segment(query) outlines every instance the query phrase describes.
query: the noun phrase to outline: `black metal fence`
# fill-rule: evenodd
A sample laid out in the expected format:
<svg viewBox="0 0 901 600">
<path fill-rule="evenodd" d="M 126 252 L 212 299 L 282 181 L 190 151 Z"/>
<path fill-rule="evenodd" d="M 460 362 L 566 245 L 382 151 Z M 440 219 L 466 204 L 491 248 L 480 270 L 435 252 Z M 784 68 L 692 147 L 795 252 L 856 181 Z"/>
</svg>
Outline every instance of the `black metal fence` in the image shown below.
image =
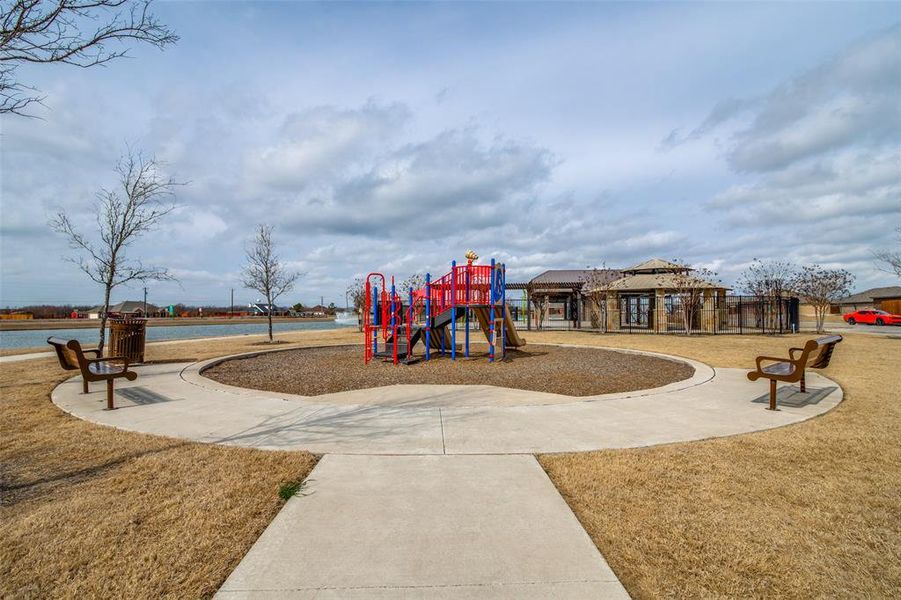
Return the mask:
<svg viewBox="0 0 901 600">
<path fill-rule="evenodd" d="M 763 298 L 752 296 L 717 296 L 705 299 L 701 297 L 691 305 L 685 307 L 678 296 L 663 296 L 663 306 L 657 306 L 658 298 L 652 295 L 622 295 L 615 301 L 616 308 L 610 308 L 605 301 L 598 308 L 586 302 L 578 311 L 576 319 L 565 319 L 548 310 L 549 316 L 540 320 L 534 310 L 526 311 L 518 303 L 516 325 L 521 329 L 569 330 L 583 329 L 609 333 L 650 334 L 685 333 L 702 334 L 779 334 L 799 331 L 799 303 L 797 298 Z"/>
</svg>

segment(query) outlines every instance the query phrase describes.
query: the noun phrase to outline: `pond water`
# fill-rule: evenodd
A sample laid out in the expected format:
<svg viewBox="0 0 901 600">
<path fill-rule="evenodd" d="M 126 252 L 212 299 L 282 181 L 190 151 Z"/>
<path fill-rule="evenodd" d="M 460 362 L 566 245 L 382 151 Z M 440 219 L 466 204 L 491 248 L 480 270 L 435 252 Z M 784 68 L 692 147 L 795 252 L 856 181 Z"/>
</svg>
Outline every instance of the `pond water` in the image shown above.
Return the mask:
<svg viewBox="0 0 901 600">
<path fill-rule="evenodd" d="M 238 335 L 264 334 L 268 331 L 266 321 L 258 323 L 226 324 L 187 326 L 165 326 L 147 327 L 147 341 L 188 339 Z M 99 337 L 98 329 L 58 329 L 11 331 L 0 332 L 0 348 L 4 349 L 48 347 L 46 341 L 48 337 L 53 336 L 69 339 L 75 339 L 86 345 L 96 345 Z M 347 324 L 330 321 L 319 321 L 317 322 L 281 322 L 273 324 L 273 333 L 304 330 L 326 330 L 349 326 Z"/>
</svg>

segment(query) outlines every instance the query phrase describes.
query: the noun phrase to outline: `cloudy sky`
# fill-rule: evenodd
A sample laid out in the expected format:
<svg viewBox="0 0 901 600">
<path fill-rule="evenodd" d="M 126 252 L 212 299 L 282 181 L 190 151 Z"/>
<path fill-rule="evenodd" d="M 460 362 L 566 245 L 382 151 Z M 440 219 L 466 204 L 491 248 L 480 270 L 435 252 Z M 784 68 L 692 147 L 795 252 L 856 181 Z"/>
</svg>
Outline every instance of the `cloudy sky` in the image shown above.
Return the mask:
<svg viewBox="0 0 901 600">
<path fill-rule="evenodd" d="M 656 255 L 707 266 L 730 284 L 752 258 L 783 258 L 851 269 L 860 288 L 898 283 L 872 265 L 871 250 L 896 245 L 901 202 L 901 4 L 345 4 L 168 2 L 156 4 L 156 14 L 182 37 L 167 51 L 135 46 L 130 58 L 90 70 L 61 66 L 21 67 L 20 78 L 40 88 L 47 97 L 38 119 L 2 117 L 2 269 L 0 305 L 98 302 L 101 292 L 63 258 L 71 251 L 46 222 L 61 207 L 88 229 L 96 190 L 113 185 L 115 161 L 129 144 L 166 163 L 167 173 L 190 183 L 177 191 L 178 211 L 131 249 L 132 257 L 171 268 L 181 284 L 150 283 L 151 302 L 226 305 L 232 286 L 240 304 L 256 297 L 238 281 L 245 246 L 255 223 L 273 223 L 281 256 L 305 276 L 288 302 L 344 301 L 344 291 L 351 278 L 375 269 L 403 277 L 415 272 L 442 273 L 469 248 L 508 263 L 508 279 L 524 279 L 548 268 L 623 267 Z M 122 290 L 113 299 L 140 298 L 140 289 Z"/>
</svg>

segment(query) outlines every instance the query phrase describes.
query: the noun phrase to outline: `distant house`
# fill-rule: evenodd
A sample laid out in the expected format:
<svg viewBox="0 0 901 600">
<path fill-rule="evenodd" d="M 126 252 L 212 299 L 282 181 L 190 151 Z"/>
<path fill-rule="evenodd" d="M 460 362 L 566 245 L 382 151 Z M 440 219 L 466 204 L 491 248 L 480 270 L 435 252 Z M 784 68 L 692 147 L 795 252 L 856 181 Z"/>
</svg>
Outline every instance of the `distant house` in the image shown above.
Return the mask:
<svg viewBox="0 0 901 600">
<path fill-rule="evenodd" d="M 831 308 L 832 314 L 839 314 L 864 309 L 879 309 L 895 313 L 901 312 L 901 286 L 890 286 L 873 288 L 853 294 L 834 303 Z"/>
<path fill-rule="evenodd" d="M 113 317 L 164 317 L 168 315 L 166 310 L 151 304 L 140 301 L 125 301 L 109 306 L 108 316 Z M 103 306 L 97 306 L 84 311 L 78 311 L 79 316 L 84 315 L 90 319 L 99 319 L 103 312 Z"/>
<path fill-rule="evenodd" d="M 329 309 L 321 305 L 317 305 L 312 307 L 306 307 L 298 314 L 302 317 L 308 317 L 306 318 L 315 317 L 320 318 L 328 315 Z"/>
</svg>

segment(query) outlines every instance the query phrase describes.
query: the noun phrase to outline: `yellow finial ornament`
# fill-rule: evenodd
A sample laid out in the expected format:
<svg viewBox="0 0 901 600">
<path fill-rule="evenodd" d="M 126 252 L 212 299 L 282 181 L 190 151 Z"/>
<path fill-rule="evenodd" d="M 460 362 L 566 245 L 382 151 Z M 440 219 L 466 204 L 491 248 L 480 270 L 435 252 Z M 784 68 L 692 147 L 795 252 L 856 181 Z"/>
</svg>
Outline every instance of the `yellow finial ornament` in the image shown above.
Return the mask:
<svg viewBox="0 0 901 600">
<path fill-rule="evenodd" d="M 466 252 L 465 257 L 467 260 L 471 262 L 476 260 L 480 257 L 471 249 Z"/>
</svg>

